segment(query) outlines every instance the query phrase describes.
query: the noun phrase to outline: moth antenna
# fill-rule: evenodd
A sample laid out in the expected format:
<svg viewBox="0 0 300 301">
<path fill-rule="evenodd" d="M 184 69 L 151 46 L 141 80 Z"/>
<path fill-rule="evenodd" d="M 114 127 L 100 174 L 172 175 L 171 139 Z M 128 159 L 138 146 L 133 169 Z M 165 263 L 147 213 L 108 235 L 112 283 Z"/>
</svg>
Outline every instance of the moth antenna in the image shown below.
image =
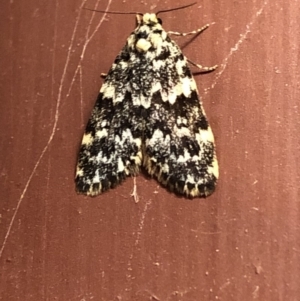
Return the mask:
<svg viewBox="0 0 300 301">
<path fill-rule="evenodd" d="M 179 6 L 181 7 L 174 8 L 163 10 L 158 11 L 156 14 L 157 15 L 161 13 L 169 12 L 171 11 L 180 10 L 194 5 L 198 2 L 196 2 L 183 6 Z"/>
<path fill-rule="evenodd" d="M 126 14 L 143 15 L 143 13 L 137 12 L 123 12 L 111 11 L 97 10 L 84 7 L 83 8 L 83 9 L 95 12 L 97 12 L 111 14 Z"/>
</svg>

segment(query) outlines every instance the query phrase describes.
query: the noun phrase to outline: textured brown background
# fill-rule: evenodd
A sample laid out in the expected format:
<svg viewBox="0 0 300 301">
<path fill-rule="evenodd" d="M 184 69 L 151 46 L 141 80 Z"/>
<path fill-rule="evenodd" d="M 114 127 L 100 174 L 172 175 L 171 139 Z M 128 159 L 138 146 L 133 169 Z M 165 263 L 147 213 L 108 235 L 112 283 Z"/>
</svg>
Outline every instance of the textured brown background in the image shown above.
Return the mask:
<svg viewBox="0 0 300 301">
<path fill-rule="evenodd" d="M 300 300 L 299 154 L 300 106 L 299 80 L 300 2 L 295 0 L 218 1 L 202 0 L 192 8 L 161 15 L 166 30 L 189 31 L 208 23 L 216 22 L 209 29 L 189 43 L 190 38 L 175 38 L 192 61 L 208 65 L 220 64 L 219 69 L 212 73 L 195 77 L 210 122 L 215 135 L 220 166 L 220 180 L 216 193 L 208 199 L 185 200 L 169 193 L 154 180 L 142 174 L 135 179 L 129 178 L 120 186 L 96 198 L 75 195 L 73 178 L 77 154 L 81 138 L 102 81 L 99 76 L 101 72 L 106 72 L 135 25 L 135 17 L 131 15 L 110 15 L 96 14 L 80 9 L 84 5 L 93 8 L 126 11 L 154 11 L 191 3 L 187 1 L 118 1 L 114 0 L 50 1 L 42 0 L 2 1 L 0 13 L 1 42 L 0 46 L 1 86 L 0 117 L 0 199 L 1 203 L 0 228 L 0 300 L 72 300 L 135 301 L 158 300 L 162 301 L 251 300 Z M 131 195 L 135 187 L 138 198 L 137 204 Z"/>
</svg>

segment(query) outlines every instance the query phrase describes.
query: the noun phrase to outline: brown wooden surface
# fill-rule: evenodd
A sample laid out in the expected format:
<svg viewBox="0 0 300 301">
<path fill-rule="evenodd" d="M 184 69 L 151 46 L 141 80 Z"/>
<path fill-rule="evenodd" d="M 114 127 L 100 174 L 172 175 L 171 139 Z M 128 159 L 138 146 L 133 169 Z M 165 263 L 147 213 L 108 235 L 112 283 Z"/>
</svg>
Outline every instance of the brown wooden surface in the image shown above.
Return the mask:
<svg viewBox="0 0 300 301">
<path fill-rule="evenodd" d="M 300 2 L 295 0 L 219 1 L 202 0 L 192 8 L 161 15 L 165 29 L 184 32 L 215 22 L 206 32 L 189 43 L 190 38 L 175 38 L 192 61 L 207 65 L 220 64 L 219 69 L 212 73 L 196 77 L 198 88 L 215 135 L 220 166 L 220 180 L 216 193 L 208 199 L 185 200 L 169 193 L 154 180 L 142 174 L 136 178 L 137 203 L 133 200 L 134 179 L 129 178 L 120 186 L 96 198 L 80 196 L 75 193 L 73 177 L 80 141 L 101 84 L 100 73 L 107 71 L 136 23 L 134 15 L 110 15 L 96 14 L 80 9 L 84 5 L 93 8 L 114 10 L 147 12 L 188 4 L 189 1 L 140 2 L 120 1 L 28 1 L 3 1 L 0 12 L 1 41 L 0 46 L 1 78 L 0 131 L 0 203 L 0 300 L 99 300 L 108 301 L 131 300 L 190 301 L 223 300 L 300 300 L 300 255 L 299 140 L 300 121 L 299 62 Z"/>
</svg>

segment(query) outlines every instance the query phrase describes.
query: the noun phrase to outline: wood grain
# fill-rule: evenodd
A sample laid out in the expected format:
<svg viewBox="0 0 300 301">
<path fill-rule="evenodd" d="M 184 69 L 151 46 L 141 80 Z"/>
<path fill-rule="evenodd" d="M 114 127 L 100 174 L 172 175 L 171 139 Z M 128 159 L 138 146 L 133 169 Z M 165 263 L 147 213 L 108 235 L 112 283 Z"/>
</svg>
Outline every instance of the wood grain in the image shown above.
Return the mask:
<svg viewBox="0 0 300 301">
<path fill-rule="evenodd" d="M 128 178 L 124 184 L 96 198 L 92 198 L 76 195 L 74 185 L 74 171 L 81 138 L 101 84 L 100 74 L 107 71 L 136 23 L 133 15 L 103 15 L 80 9 L 84 6 L 101 9 L 148 12 L 188 4 L 186 1 L 145 2 L 113 1 L 60 1 L 30 0 L 26 1 L 7 1 L 2 4 L 0 23 L 2 30 L 0 48 L 1 73 L 0 130 L 0 205 L 0 300 L 126 300 L 192 301 L 199 300 L 300 300 L 300 217 L 299 174 L 300 166 L 299 59 L 300 1 L 271 0 L 245 1 L 199 1 L 194 7 L 161 15 L 166 30 L 186 32 L 214 22 L 206 31 L 190 43 L 190 37 L 176 39 L 186 55 L 194 62 L 209 66 L 218 64 L 219 68 L 213 73 L 196 77 L 199 92 L 215 135 L 220 166 L 220 180 L 216 193 L 209 198 L 190 201 L 169 193 L 154 180 L 142 174 L 135 179 Z M 139 202 L 135 203 L 132 193 L 135 187 Z"/>
</svg>

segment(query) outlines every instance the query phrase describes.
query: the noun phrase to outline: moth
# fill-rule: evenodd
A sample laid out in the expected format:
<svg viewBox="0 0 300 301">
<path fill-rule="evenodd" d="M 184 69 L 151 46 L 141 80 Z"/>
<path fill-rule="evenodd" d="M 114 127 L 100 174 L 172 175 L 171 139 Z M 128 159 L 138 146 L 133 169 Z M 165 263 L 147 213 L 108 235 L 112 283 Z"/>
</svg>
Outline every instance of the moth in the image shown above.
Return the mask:
<svg viewBox="0 0 300 301">
<path fill-rule="evenodd" d="M 218 167 L 213 134 L 208 122 L 198 94 L 197 88 L 186 58 L 176 43 L 170 38 L 170 34 L 181 34 L 174 32 L 167 33 L 163 28 L 161 19 L 157 15 L 163 11 L 156 13 L 137 14 L 137 26 L 127 39 L 126 44 L 116 58 L 105 78 L 86 128 L 79 153 L 75 180 L 78 193 L 94 196 L 118 185 L 129 176 L 135 176 L 143 168 L 163 185 L 175 193 L 189 197 L 208 197 L 215 189 L 218 177 Z M 216 68 L 202 67 L 206 72 Z M 206 26 L 192 33 L 201 32 Z"/>
</svg>

